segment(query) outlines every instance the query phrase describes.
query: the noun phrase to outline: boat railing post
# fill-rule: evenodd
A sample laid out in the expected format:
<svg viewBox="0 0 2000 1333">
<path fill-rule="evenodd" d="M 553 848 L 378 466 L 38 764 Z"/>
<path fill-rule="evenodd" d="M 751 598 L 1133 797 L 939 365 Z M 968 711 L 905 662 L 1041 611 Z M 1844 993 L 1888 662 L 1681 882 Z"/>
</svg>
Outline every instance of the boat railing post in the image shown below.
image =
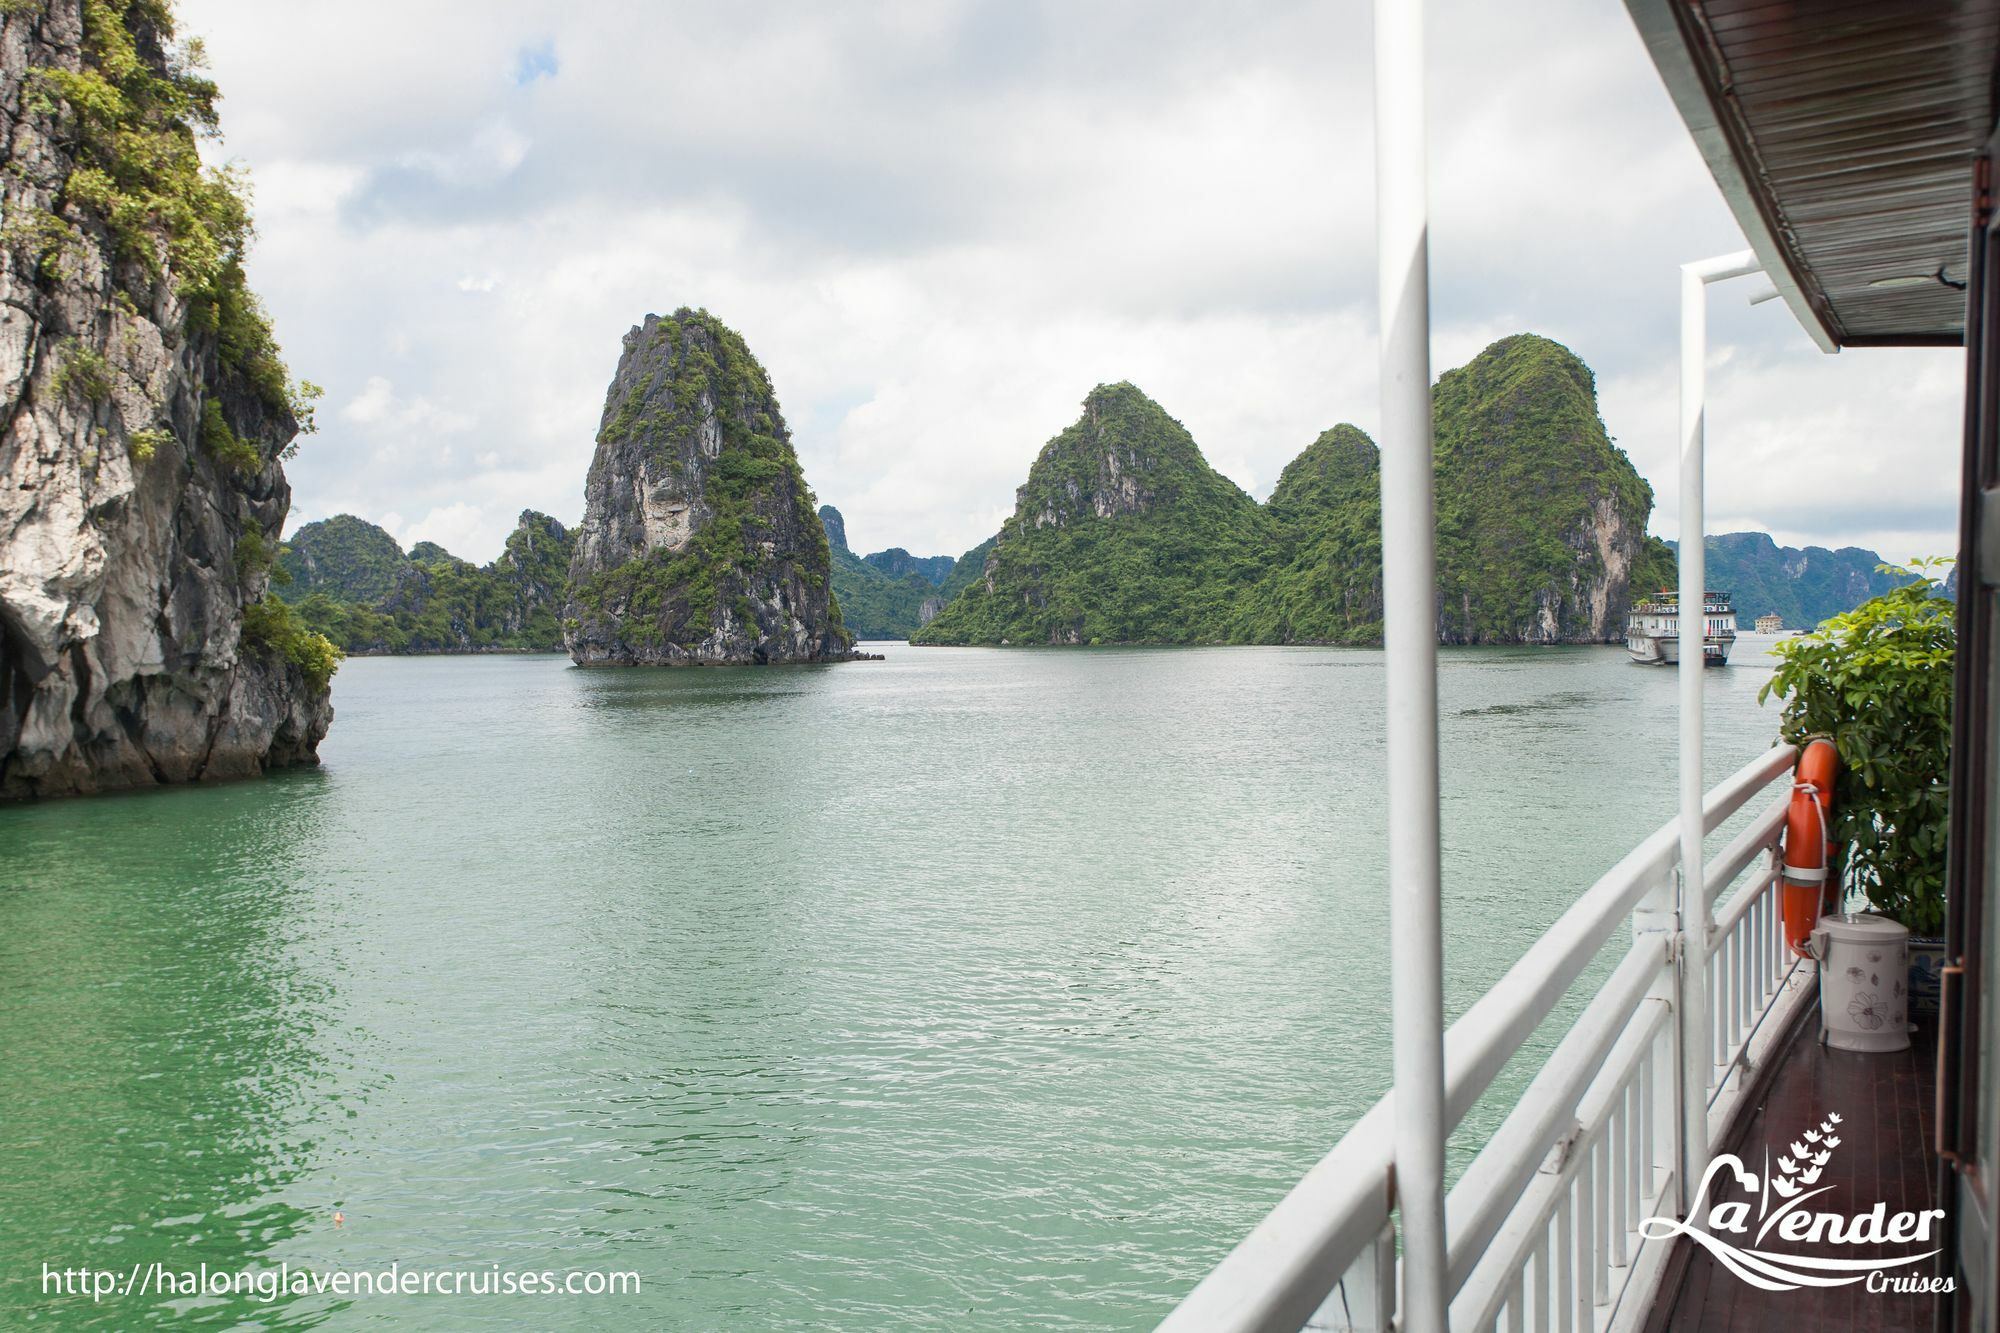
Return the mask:
<svg viewBox="0 0 2000 1333">
<path fill-rule="evenodd" d="M 1703 715 L 1706 609 L 1704 510 L 1706 284 L 1760 271 L 1754 252 L 1746 251 L 1681 266 L 1679 570 L 1678 594 L 1679 778 L 1678 938 L 1675 1013 L 1679 1113 L 1673 1117 L 1679 1216 L 1692 1219 L 1698 1202 L 1694 1193 L 1708 1165 L 1707 1091 L 1711 1065 L 1707 985 L 1710 915 L 1705 889 L 1703 808 Z"/>
<path fill-rule="evenodd" d="M 1403 1232 L 1401 1327 L 1408 1333 L 1444 1333 L 1447 1321 L 1444 1186 L 1445 1121 L 1440 877 L 1434 476 L 1429 344 L 1427 173 L 1421 0 L 1375 0 L 1375 90 L 1383 537 L 1391 949 L 1395 1201 Z"/>
</svg>

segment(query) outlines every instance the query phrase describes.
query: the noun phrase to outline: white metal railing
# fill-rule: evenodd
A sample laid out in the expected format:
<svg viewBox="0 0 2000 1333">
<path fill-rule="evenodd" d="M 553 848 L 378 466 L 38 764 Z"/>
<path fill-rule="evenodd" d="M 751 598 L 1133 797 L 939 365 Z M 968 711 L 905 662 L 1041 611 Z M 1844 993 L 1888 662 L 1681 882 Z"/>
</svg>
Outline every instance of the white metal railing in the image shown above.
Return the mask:
<svg viewBox="0 0 2000 1333">
<path fill-rule="evenodd" d="M 1785 1026 L 1782 1010 L 1803 993 L 1783 940 L 1777 890 L 1785 806 L 1782 799 L 1754 819 L 1701 871 L 1701 910 L 1677 899 L 1682 844 L 1678 819 L 1657 830 L 1591 886 L 1449 1030 L 1445 1039 L 1446 1125 L 1454 1129 L 1627 919 L 1633 940 L 1447 1197 L 1445 1293 L 1454 1330 L 1593 1330 L 1628 1323 L 1658 1280 L 1665 1244 L 1641 1240 L 1637 1224 L 1648 1215 L 1679 1215 L 1676 1163 L 1705 1160 L 1736 1109 L 1745 1070 Z M 1397 1284 L 1393 1090 L 1375 1105 L 1160 1326 L 1164 1333 L 1289 1333 L 1298 1330 L 1387 1330 L 1394 1322 Z M 1741 769 L 1702 800 L 1703 833 L 1712 833 L 1793 768 L 1796 751 L 1782 744 Z M 1712 1070 L 1700 1095 L 1707 1119 L 1685 1143 L 1687 1049 L 1704 1047 Z M 1693 945 L 1677 924 L 1721 900 L 1701 947 L 1706 967 L 1686 965 Z"/>
</svg>

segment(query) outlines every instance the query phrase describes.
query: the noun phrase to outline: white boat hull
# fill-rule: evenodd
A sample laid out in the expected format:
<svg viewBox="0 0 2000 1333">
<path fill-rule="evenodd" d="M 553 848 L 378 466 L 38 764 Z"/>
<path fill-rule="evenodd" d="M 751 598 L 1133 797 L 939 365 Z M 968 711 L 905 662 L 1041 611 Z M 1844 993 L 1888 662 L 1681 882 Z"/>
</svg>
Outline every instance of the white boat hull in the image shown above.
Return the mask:
<svg viewBox="0 0 2000 1333">
<path fill-rule="evenodd" d="M 1628 652 L 1635 662 L 1651 665 L 1677 665 L 1679 660 L 1679 640 L 1677 636 L 1634 634 L 1627 637 Z M 1710 666 L 1725 666 L 1734 642 L 1734 636 L 1710 636 L 1704 642 L 1704 664 Z"/>
</svg>

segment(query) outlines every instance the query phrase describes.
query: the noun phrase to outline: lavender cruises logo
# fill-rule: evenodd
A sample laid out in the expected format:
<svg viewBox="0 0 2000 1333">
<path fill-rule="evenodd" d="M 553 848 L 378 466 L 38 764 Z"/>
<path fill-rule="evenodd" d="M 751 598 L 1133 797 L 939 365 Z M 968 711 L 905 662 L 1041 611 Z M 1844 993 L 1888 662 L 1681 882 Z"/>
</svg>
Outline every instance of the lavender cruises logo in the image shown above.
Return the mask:
<svg viewBox="0 0 2000 1333">
<path fill-rule="evenodd" d="M 1869 1257 L 1805 1254 L 1764 1248 L 1772 1238 L 1797 1245 L 1840 1246 L 1922 1245 L 1932 1241 L 1932 1226 L 1945 1215 L 1942 1209 L 1889 1213 L 1886 1204 L 1877 1203 L 1871 1211 L 1851 1214 L 1806 1207 L 1835 1187 L 1818 1183 L 1840 1145 L 1840 1116 L 1833 1113 L 1792 1141 L 1773 1166 L 1767 1149 L 1763 1173 L 1752 1172 L 1734 1153 L 1713 1158 L 1694 1197 L 1705 1201 L 1718 1173 L 1728 1172 L 1735 1186 L 1747 1197 L 1725 1199 L 1709 1207 L 1703 1227 L 1670 1218 L 1652 1217 L 1640 1222 L 1640 1234 L 1651 1240 L 1686 1234 L 1737 1277 L 1760 1289 L 1777 1292 L 1810 1287 L 1830 1288 L 1861 1283 L 1871 1292 L 1943 1292 L 1953 1290 L 1953 1280 L 1920 1273 L 1892 1275 L 1888 1270 L 1917 1266 L 1940 1252 L 1937 1247 L 1901 1255 Z"/>
</svg>

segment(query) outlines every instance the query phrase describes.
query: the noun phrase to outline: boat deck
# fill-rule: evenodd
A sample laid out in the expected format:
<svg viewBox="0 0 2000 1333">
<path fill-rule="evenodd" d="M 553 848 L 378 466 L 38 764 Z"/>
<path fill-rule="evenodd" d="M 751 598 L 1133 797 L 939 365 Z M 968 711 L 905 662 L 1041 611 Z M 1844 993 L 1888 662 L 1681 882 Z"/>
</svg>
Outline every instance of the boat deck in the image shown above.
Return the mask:
<svg viewBox="0 0 2000 1333">
<path fill-rule="evenodd" d="M 1777 1057 L 1757 1106 L 1746 1115 L 1730 1148 L 1757 1170 L 1768 1144 L 1774 1160 L 1799 1133 L 1832 1112 L 1842 1116 L 1841 1143 L 1820 1182 L 1837 1187 L 1825 1197 L 1830 1210 L 1861 1213 L 1884 1201 L 1890 1214 L 1936 1207 L 1935 1119 L 1937 1040 L 1935 1016 L 1919 1017 L 1910 1050 L 1892 1054 L 1861 1054 L 1822 1047 L 1816 1008 Z M 1930 1330 L 1935 1317 L 1935 1296 L 1863 1290 L 1861 1285 L 1766 1292 L 1731 1274 L 1708 1253 L 1683 1238 L 1669 1286 L 1647 1324 L 1649 1332 L 1692 1330 L 1753 1333 L 1786 1327 L 1839 1333 L 1884 1330 Z M 1924 1246 L 1802 1246 L 1773 1241 L 1764 1248 L 1851 1258 L 1909 1251 Z"/>
</svg>

